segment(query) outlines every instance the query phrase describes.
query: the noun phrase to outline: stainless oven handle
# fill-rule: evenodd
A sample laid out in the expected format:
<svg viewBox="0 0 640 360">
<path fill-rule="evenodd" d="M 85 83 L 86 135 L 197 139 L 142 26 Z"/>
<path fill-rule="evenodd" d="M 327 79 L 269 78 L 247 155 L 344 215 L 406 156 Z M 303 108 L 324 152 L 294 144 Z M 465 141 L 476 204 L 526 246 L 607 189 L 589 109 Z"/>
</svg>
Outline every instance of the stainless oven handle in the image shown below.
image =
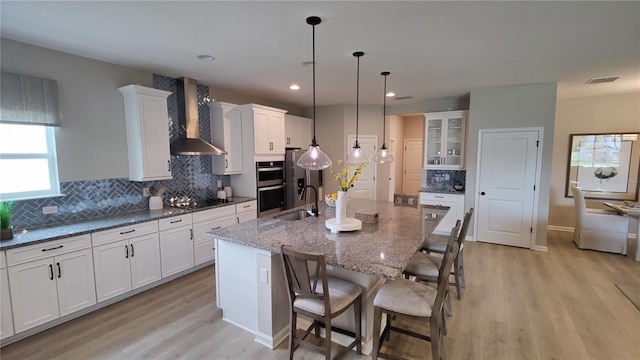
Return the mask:
<svg viewBox="0 0 640 360">
<path fill-rule="evenodd" d="M 269 168 L 258 168 L 258 172 L 271 171 L 285 170 L 284 169 L 284 167 L 271 167 Z"/>
<path fill-rule="evenodd" d="M 286 186 L 283 184 L 281 185 L 272 186 L 266 187 L 258 187 L 258 189 L 256 190 L 261 191 L 275 190 L 278 189 L 283 188 Z"/>
</svg>

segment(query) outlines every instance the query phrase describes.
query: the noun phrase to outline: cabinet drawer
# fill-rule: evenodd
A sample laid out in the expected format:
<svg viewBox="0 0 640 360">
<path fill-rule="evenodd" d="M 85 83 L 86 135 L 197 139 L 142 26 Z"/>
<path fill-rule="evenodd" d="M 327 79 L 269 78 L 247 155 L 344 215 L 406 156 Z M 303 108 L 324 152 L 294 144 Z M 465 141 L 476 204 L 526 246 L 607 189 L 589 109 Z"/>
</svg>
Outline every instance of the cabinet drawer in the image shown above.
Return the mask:
<svg viewBox="0 0 640 360">
<path fill-rule="evenodd" d="M 158 220 L 159 224 L 159 230 L 161 231 L 178 227 L 183 226 L 191 226 L 191 214 L 182 215 L 163 219 Z"/>
<path fill-rule="evenodd" d="M 423 204 L 427 202 L 435 202 L 437 203 L 442 201 L 451 202 L 464 202 L 464 195 L 456 194 L 450 194 L 432 193 L 420 192 L 420 203 Z"/>
<path fill-rule="evenodd" d="M 193 223 L 195 223 L 210 220 L 214 220 L 224 216 L 235 215 L 236 211 L 236 206 L 223 206 L 225 207 L 216 208 L 192 213 L 193 219 Z"/>
<path fill-rule="evenodd" d="M 158 231 L 158 221 L 150 221 L 146 222 L 117 228 L 94 233 L 91 235 L 92 241 L 94 246 L 130 238 L 151 233 Z"/>
<path fill-rule="evenodd" d="M 91 242 L 90 235 L 88 234 L 48 242 L 7 250 L 7 265 L 11 266 L 62 254 L 77 250 L 89 248 L 91 247 Z"/>
<path fill-rule="evenodd" d="M 248 212 L 251 211 L 257 211 L 257 201 L 250 201 L 245 203 L 237 204 L 236 207 L 236 213 Z"/>
</svg>

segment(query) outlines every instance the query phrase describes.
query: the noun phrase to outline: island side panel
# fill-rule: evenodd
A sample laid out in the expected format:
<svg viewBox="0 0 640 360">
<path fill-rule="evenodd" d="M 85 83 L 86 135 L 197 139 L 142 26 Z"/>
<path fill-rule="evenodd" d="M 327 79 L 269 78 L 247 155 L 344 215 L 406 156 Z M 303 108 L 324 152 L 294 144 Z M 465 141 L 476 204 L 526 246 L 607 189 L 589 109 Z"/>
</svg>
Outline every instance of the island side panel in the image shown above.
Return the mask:
<svg viewBox="0 0 640 360">
<path fill-rule="evenodd" d="M 288 337 L 289 318 L 290 318 L 288 290 L 284 273 L 281 254 L 263 250 L 256 249 L 256 260 L 257 266 L 256 271 L 258 299 L 258 326 L 255 341 L 273 349 Z"/>
</svg>

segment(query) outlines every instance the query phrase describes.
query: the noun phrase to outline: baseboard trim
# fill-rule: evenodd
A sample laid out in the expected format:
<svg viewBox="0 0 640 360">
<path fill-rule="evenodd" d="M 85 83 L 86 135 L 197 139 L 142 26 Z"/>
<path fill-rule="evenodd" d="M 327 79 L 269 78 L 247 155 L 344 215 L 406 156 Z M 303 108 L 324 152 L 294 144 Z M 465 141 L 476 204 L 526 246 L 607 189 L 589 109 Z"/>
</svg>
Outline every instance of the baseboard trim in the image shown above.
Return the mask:
<svg viewBox="0 0 640 360">
<path fill-rule="evenodd" d="M 571 227 L 559 226 L 552 225 L 548 225 L 547 229 L 549 230 L 567 232 L 573 232 L 575 228 Z"/>
<path fill-rule="evenodd" d="M 288 337 L 289 331 L 288 325 L 286 326 L 273 336 L 270 336 L 261 332 L 256 332 L 254 340 L 260 344 L 270 349 L 274 349 L 282 342 Z"/>
<path fill-rule="evenodd" d="M 547 246 L 537 245 L 535 245 L 534 248 L 535 251 L 548 252 L 548 250 Z"/>
</svg>

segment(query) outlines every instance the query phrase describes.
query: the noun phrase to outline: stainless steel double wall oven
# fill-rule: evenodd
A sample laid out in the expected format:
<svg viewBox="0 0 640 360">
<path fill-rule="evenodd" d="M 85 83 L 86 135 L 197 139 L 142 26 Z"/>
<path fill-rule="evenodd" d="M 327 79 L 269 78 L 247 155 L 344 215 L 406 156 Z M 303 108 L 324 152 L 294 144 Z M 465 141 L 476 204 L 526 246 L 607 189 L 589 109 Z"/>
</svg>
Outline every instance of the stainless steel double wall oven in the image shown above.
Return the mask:
<svg viewBox="0 0 640 360">
<path fill-rule="evenodd" d="M 261 162 L 256 162 L 257 195 L 258 207 L 258 216 L 262 216 L 279 212 L 285 209 L 285 165 L 284 161 L 265 161 Z"/>
</svg>

